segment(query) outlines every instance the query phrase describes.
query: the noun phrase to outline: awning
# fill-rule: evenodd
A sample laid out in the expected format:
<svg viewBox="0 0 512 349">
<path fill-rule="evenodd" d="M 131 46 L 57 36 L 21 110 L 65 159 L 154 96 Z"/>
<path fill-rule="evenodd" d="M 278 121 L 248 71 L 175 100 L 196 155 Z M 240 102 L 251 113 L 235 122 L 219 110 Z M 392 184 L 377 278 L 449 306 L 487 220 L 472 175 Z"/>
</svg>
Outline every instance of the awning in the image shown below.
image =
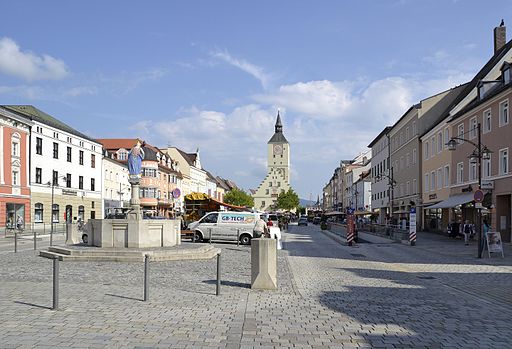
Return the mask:
<svg viewBox="0 0 512 349">
<path fill-rule="evenodd" d="M 353 214 L 358 215 L 370 215 L 373 213 L 370 211 L 357 211 Z"/>
<path fill-rule="evenodd" d="M 431 206 L 428 206 L 424 208 L 426 209 L 449 208 L 453 208 L 453 207 L 467 203 L 473 201 L 474 192 L 469 192 L 467 193 L 451 196 L 447 199 Z"/>
</svg>

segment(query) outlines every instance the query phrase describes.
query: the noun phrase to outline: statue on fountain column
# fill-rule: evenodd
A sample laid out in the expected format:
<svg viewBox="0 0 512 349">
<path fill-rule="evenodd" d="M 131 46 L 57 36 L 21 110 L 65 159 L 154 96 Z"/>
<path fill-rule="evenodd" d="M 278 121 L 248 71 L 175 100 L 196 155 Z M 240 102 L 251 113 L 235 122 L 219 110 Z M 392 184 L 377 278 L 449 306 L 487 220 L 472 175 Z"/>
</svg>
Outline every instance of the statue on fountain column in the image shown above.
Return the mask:
<svg viewBox="0 0 512 349">
<path fill-rule="evenodd" d="M 145 155 L 143 148 L 145 145 L 145 141 L 141 144 L 139 140 L 137 142 L 130 151 L 128 155 L 128 167 L 130 178 L 140 178 L 141 174 L 142 166 L 142 160 L 144 159 Z"/>
</svg>

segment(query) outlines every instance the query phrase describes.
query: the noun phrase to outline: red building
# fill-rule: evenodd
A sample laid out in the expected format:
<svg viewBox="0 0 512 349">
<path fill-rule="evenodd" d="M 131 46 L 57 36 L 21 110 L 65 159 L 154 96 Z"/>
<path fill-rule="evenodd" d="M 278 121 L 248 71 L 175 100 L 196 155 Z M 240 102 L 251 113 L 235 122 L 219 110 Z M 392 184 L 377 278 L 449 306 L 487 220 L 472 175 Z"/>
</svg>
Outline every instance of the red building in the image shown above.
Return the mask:
<svg viewBox="0 0 512 349">
<path fill-rule="evenodd" d="M 19 226 L 24 227 L 25 222 L 31 222 L 29 174 L 29 138 L 31 121 L 15 114 L 5 109 L 0 108 L 0 213 L 0 227 L 12 227 Z"/>
</svg>

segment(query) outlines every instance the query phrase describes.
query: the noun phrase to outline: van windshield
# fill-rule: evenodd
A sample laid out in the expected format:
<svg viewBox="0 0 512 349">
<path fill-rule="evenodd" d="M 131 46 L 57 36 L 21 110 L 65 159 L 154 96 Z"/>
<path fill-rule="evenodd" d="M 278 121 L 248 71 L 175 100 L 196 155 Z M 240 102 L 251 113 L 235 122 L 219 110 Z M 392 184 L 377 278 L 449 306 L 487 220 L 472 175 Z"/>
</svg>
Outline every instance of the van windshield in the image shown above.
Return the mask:
<svg viewBox="0 0 512 349">
<path fill-rule="evenodd" d="M 202 223 L 217 223 L 218 215 L 218 213 L 213 213 L 208 215 L 203 218 Z"/>
</svg>

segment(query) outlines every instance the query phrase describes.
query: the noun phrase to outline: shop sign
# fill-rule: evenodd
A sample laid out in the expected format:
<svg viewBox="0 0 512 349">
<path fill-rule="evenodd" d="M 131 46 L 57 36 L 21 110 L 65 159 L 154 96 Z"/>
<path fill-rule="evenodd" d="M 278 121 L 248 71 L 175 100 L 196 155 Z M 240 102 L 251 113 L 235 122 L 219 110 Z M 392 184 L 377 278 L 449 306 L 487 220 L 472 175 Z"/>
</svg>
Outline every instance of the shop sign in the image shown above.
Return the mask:
<svg viewBox="0 0 512 349">
<path fill-rule="evenodd" d="M 491 180 L 482 180 L 481 183 L 481 189 L 487 190 L 491 190 L 494 189 L 494 182 Z"/>
<path fill-rule="evenodd" d="M 435 192 L 434 194 L 430 194 L 429 196 L 429 200 L 433 200 L 437 198 L 437 194 Z"/>
<path fill-rule="evenodd" d="M 65 189 L 62 189 L 62 195 L 77 196 L 77 191 Z"/>
</svg>

